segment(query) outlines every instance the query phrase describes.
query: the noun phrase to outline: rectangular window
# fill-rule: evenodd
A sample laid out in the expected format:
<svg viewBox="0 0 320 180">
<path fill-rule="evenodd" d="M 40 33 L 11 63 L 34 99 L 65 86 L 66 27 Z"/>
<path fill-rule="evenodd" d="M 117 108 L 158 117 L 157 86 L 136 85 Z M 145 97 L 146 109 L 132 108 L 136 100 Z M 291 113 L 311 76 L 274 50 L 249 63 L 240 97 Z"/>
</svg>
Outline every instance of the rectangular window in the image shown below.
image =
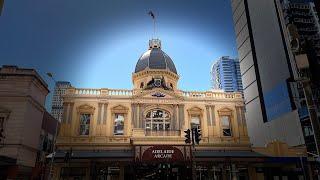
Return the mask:
<svg viewBox="0 0 320 180">
<path fill-rule="evenodd" d="M 304 129 L 304 135 L 307 136 L 313 136 L 314 135 L 313 130 L 311 126 L 305 126 Z"/>
<path fill-rule="evenodd" d="M 91 115 L 89 114 L 81 114 L 80 117 L 80 135 L 89 135 L 90 125 L 90 121 Z"/>
<path fill-rule="evenodd" d="M 223 132 L 223 136 L 232 136 L 230 121 L 230 117 L 228 116 L 222 116 L 221 119 L 221 127 Z"/>
<path fill-rule="evenodd" d="M 122 114 L 115 114 L 114 125 L 114 135 L 123 135 L 124 133 L 124 115 Z"/>
<path fill-rule="evenodd" d="M 264 92 L 264 100 L 266 109 L 267 121 L 271 121 L 278 118 L 283 115 L 292 111 L 291 103 L 289 95 L 289 88 L 292 88 L 287 86 L 286 82 L 282 82 L 275 86 L 273 88 L 266 92 Z"/>
<path fill-rule="evenodd" d="M 200 117 L 198 116 L 192 116 L 191 119 L 191 129 L 196 128 L 200 129 Z"/>
</svg>

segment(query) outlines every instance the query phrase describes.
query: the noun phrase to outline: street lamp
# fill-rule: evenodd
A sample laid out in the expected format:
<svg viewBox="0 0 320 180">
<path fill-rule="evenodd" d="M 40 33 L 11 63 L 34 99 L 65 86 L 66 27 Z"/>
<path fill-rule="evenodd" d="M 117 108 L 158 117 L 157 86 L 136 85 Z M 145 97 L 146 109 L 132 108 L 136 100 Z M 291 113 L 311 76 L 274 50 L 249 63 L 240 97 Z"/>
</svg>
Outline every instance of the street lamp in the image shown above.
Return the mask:
<svg viewBox="0 0 320 180">
<path fill-rule="evenodd" d="M 52 180 L 53 178 L 52 172 L 54 160 L 56 153 L 56 149 L 55 151 L 56 145 L 57 133 L 59 122 L 58 118 L 57 121 L 56 125 L 54 138 L 53 145 L 53 150 L 51 160 L 50 166 L 49 177 L 51 177 Z M 46 73 L 49 78 L 53 80 L 55 84 L 57 83 L 55 79 L 54 78 L 52 73 L 48 72 L 49 73 Z"/>
</svg>

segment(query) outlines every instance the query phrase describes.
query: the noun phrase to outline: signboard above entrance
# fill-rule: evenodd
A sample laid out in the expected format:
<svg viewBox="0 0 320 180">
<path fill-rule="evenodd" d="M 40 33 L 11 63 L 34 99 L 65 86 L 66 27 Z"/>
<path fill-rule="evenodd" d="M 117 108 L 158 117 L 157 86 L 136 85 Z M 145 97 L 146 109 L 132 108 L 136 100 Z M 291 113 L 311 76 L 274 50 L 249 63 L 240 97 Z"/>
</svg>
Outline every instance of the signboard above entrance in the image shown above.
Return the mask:
<svg viewBox="0 0 320 180">
<path fill-rule="evenodd" d="M 180 146 L 160 145 L 156 145 L 154 146 L 136 146 L 135 149 L 135 160 L 139 162 L 180 162 L 191 161 L 191 150 L 190 146 Z"/>
</svg>

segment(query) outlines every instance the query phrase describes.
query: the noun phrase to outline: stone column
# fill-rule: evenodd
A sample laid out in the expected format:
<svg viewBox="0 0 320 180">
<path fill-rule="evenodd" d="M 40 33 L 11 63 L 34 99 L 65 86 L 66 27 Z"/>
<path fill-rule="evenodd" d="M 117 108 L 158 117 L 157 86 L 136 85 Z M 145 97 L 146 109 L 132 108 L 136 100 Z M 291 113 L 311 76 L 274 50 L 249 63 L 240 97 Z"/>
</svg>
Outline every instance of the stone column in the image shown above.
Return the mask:
<svg viewBox="0 0 320 180">
<path fill-rule="evenodd" d="M 243 106 L 241 106 L 240 109 L 241 116 L 242 122 L 242 124 L 246 126 L 246 120 L 245 115 L 245 111 Z"/>
<path fill-rule="evenodd" d="M 238 125 L 241 126 L 242 124 L 242 118 L 241 111 L 241 107 L 237 106 L 236 107 L 236 113 Z"/>
<path fill-rule="evenodd" d="M 74 103 L 69 103 L 68 108 L 68 122 L 67 122 L 70 126 L 67 127 L 71 129 L 66 131 L 68 135 L 69 135 L 71 136 L 74 131 L 72 131 L 72 128 L 75 126 L 71 124 L 73 124 L 76 122 L 72 122 L 73 115 L 73 111 Z"/>
<path fill-rule="evenodd" d="M 131 114 L 132 124 L 133 128 L 137 128 L 136 115 L 137 111 L 136 113 L 137 109 L 137 108 L 136 104 L 131 104 Z"/>
<path fill-rule="evenodd" d="M 97 125 L 100 125 L 101 123 L 101 111 L 103 103 L 102 105 L 102 103 L 98 103 L 98 108 L 97 121 Z"/>
<path fill-rule="evenodd" d="M 181 129 L 180 124 L 179 110 L 178 105 L 176 105 L 174 111 L 175 109 L 176 117 L 176 126 L 175 126 L 177 130 L 180 130 Z"/>
<path fill-rule="evenodd" d="M 206 111 L 207 121 L 207 125 L 210 126 L 212 125 L 212 121 L 210 113 L 210 106 L 208 105 L 204 106 L 206 107 Z"/>
<path fill-rule="evenodd" d="M 66 124 L 67 124 L 71 123 L 69 121 L 70 107 L 70 103 L 67 103 L 67 107 L 66 110 L 67 108 L 66 115 L 66 122 L 65 120 Z"/>
<path fill-rule="evenodd" d="M 171 126 L 170 129 L 175 130 L 177 130 L 177 123 L 178 119 L 177 118 L 177 113 L 176 108 L 177 110 L 177 105 L 173 105 L 173 113 L 170 125 Z"/>
<path fill-rule="evenodd" d="M 137 104 L 136 117 L 136 126 L 137 124 L 136 128 L 140 128 L 140 114 L 139 116 L 140 112 L 140 104 Z"/>
<path fill-rule="evenodd" d="M 184 106 L 186 105 L 182 104 L 180 105 L 178 105 L 179 113 L 179 129 L 182 129 L 184 125 L 185 121 L 184 110 Z"/>
<path fill-rule="evenodd" d="M 211 114 L 212 126 L 216 126 L 216 122 L 215 113 L 215 107 L 213 104 L 210 108 L 211 110 Z"/>
<path fill-rule="evenodd" d="M 67 123 L 67 117 L 68 105 L 69 104 L 65 103 L 63 105 L 63 112 L 62 123 Z"/>
<path fill-rule="evenodd" d="M 140 104 L 139 113 L 139 125 L 140 123 L 139 128 L 140 128 L 144 129 L 145 127 L 144 116 L 143 115 L 145 106 L 143 105 L 145 104 Z"/>
<path fill-rule="evenodd" d="M 108 116 L 107 117 L 108 113 L 107 115 L 108 109 L 108 103 L 104 103 L 104 107 L 103 118 L 103 124 L 106 125 L 107 118 Z"/>
</svg>

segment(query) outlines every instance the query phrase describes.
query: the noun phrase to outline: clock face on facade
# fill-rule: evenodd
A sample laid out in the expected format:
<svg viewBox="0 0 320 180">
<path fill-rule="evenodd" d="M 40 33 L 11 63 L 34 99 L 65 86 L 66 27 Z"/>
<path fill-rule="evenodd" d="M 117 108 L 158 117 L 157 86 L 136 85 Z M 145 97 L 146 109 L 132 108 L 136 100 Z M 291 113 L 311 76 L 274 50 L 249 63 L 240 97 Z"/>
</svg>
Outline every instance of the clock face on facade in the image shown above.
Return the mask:
<svg viewBox="0 0 320 180">
<path fill-rule="evenodd" d="M 156 87 L 160 87 L 161 85 L 161 79 L 155 79 L 154 82 L 154 86 Z"/>
</svg>

